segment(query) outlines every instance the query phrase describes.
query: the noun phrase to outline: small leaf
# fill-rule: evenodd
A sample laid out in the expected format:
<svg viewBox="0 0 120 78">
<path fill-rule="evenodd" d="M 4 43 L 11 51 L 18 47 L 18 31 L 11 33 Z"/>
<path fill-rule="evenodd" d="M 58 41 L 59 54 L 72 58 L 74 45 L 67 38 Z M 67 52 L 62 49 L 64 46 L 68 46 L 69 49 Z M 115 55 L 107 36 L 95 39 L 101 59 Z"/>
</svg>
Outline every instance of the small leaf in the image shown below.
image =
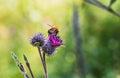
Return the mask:
<svg viewBox="0 0 120 78">
<path fill-rule="evenodd" d="M 109 6 L 110 8 L 114 2 L 115 3 L 116 0 L 111 0 Z"/>
</svg>

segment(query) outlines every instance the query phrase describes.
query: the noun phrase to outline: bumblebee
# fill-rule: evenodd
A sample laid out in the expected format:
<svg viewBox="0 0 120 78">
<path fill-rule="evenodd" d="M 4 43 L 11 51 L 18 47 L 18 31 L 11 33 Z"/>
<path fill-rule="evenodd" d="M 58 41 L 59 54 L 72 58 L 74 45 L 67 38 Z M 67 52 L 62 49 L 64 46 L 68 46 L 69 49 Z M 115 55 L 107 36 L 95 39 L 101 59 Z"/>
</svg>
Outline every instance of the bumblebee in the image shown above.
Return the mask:
<svg viewBox="0 0 120 78">
<path fill-rule="evenodd" d="M 59 29 L 57 25 L 52 26 L 50 25 L 48 25 L 52 27 L 48 30 L 48 35 L 55 35 L 55 36 L 59 33 Z"/>
</svg>

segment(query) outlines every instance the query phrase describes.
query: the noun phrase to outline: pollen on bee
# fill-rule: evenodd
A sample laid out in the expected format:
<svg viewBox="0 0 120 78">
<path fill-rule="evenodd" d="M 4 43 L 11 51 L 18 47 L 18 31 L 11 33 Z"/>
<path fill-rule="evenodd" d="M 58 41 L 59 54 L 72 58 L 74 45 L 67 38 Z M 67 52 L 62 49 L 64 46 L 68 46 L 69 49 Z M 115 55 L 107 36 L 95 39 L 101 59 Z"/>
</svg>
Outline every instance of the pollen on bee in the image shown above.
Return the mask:
<svg viewBox="0 0 120 78">
<path fill-rule="evenodd" d="M 57 26 L 56 24 L 53 28 L 57 30 L 59 30 L 58 24 Z"/>
</svg>

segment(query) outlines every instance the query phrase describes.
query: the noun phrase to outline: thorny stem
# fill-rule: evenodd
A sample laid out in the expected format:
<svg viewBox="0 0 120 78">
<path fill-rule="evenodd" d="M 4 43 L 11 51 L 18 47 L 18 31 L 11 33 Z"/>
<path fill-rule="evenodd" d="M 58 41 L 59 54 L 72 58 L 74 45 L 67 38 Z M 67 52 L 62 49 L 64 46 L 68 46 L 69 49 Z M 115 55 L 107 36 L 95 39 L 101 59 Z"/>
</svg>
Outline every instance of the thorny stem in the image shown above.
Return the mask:
<svg viewBox="0 0 120 78">
<path fill-rule="evenodd" d="M 19 63 L 18 66 L 21 72 L 24 74 L 24 78 L 29 78 L 29 77 L 23 65 L 21 64 L 23 63 Z"/>
<path fill-rule="evenodd" d="M 12 57 L 17 64 L 18 67 L 23 74 L 24 74 L 24 78 L 29 78 L 29 77 L 23 65 L 21 64 L 23 63 L 20 63 L 17 56 L 16 56 L 14 52 L 11 53 Z"/>
<path fill-rule="evenodd" d="M 78 5 L 76 4 L 74 4 L 73 9 L 73 25 L 74 35 L 76 46 L 76 58 L 78 70 L 78 72 L 81 78 L 86 78 L 86 70 L 85 65 L 84 54 L 82 48 L 82 39 L 81 36 L 82 38 L 80 31 L 81 33 L 81 29 L 79 28 L 80 24 L 79 26 L 80 22 L 78 21 L 80 21 L 79 16 L 80 18 L 78 11 L 79 13 L 78 9 Z"/>
<path fill-rule="evenodd" d="M 120 17 L 120 13 L 117 12 L 112 9 L 111 7 L 107 6 L 106 6 L 98 1 L 99 0 L 83 0 L 93 5 L 103 9 L 119 17 Z"/>
<path fill-rule="evenodd" d="M 45 77 L 46 78 L 48 78 L 48 74 L 46 66 L 45 55 L 45 54 L 44 52 L 42 56 L 42 54 L 39 46 L 38 48 L 37 46 L 39 53 L 42 63 L 44 69 Z"/>
<path fill-rule="evenodd" d="M 28 74 L 25 72 L 23 72 L 24 76 L 24 78 L 29 78 Z"/>
</svg>

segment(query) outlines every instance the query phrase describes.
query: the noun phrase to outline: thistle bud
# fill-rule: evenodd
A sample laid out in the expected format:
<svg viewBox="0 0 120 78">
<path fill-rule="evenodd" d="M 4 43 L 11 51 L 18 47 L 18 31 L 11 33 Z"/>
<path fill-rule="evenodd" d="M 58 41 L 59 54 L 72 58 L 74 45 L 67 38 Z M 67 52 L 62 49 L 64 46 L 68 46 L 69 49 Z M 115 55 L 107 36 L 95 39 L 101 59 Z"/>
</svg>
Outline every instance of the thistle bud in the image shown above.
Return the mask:
<svg viewBox="0 0 120 78">
<path fill-rule="evenodd" d="M 53 46 L 50 40 L 46 40 L 46 42 L 44 46 L 42 47 L 43 53 L 44 51 L 47 55 L 51 55 L 54 54 L 56 50 L 56 46 Z"/>
<path fill-rule="evenodd" d="M 36 46 L 43 46 L 45 42 L 45 38 L 43 34 L 41 33 L 37 33 L 33 35 L 30 41 L 31 45 Z"/>
</svg>

